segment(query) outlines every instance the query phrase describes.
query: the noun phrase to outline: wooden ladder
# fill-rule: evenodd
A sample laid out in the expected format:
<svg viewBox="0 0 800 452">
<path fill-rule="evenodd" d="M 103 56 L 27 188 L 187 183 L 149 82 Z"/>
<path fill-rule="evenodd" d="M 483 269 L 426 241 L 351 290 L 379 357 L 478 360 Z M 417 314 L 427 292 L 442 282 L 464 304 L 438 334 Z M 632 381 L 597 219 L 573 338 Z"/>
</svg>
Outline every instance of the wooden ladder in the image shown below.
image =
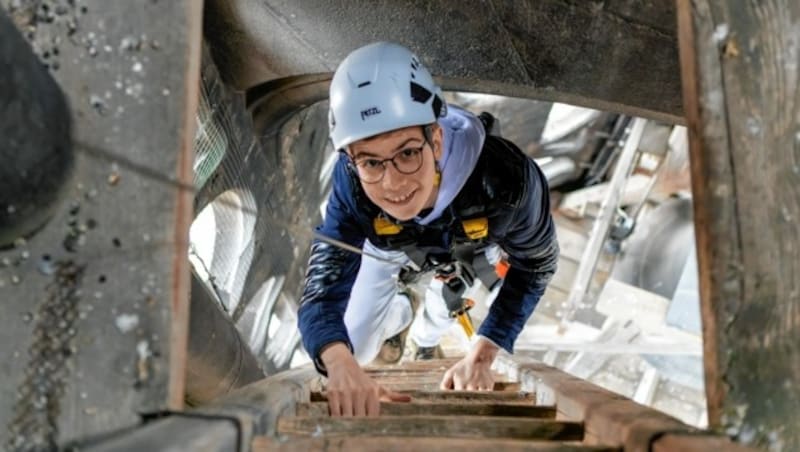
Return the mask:
<svg viewBox="0 0 800 452">
<path fill-rule="evenodd" d="M 150 450 L 256 451 L 481 451 L 596 451 L 663 452 L 750 451 L 725 437 L 684 424 L 676 419 L 540 362 L 519 360 L 503 354 L 495 360 L 497 383 L 493 391 L 439 391 L 439 381 L 454 359 L 402 363 L 394 366 L 367 367 L 366 371 L 384 387 L 411 395 L 409 403 L 382 403 L 380 417 L 329 417 L 323 379 L 310 364 L 283 372 L 240 388 L 209 404 L 152 421 L 138 428 L 81 450 L 92 452 L 112 452 Z"/>
<path fill-rule="evenodd" d="M 443 374 L 455 359 L 404 363 L 400 366 L 366 367 L 368 374 L 384 387 L 410 395 L 412 399 L 410 403 L 382 403 L 380 417 L 329 417 L 327 400 L 323 392 L 310 391 L 308 400 L 297 404 L 295 413 L 278 417 L 275 438 L 262 437 L 253 442 L 253 450 L 273 451 L 305 450 L 348 451 L 452 450 L 465 451 L 604 451 L 621 450 L 617 447 L 585 444 L 583 422 L 557 419 L 555 406 L 537 404 L 535 393 L 520 390 L 519 382 L 511 381 L 503 374 L 496 374 L 495 391 L 439 391 L 438 386 Z"/>
</svg>

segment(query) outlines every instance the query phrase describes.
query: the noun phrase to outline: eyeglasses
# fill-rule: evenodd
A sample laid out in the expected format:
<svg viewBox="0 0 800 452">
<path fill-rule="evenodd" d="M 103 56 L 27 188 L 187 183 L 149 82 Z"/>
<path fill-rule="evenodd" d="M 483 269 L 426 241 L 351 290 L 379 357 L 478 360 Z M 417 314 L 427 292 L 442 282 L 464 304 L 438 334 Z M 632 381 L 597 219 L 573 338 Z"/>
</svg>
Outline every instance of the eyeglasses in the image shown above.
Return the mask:
<svg viewBox="0 0 800 452">
<path fill-rule="evenodd" d="M 397 171 L 402 174 L 408 175 L 416 173 L 421 168 L 423 161 L 423 157 L 422 153 L 426 143 L 417 148 L 408 148 L 396 153 L 393 157 L 385 159 L 379 159 L 367 157 L 353 159 L 355 158 L 350 157 L 351 162 L 355 165 L 359 179 L 365 183 L 371 184 L 380 182 L 383 178 L 386 171 L 386 163 L 391 162 Z"/>
</svg>

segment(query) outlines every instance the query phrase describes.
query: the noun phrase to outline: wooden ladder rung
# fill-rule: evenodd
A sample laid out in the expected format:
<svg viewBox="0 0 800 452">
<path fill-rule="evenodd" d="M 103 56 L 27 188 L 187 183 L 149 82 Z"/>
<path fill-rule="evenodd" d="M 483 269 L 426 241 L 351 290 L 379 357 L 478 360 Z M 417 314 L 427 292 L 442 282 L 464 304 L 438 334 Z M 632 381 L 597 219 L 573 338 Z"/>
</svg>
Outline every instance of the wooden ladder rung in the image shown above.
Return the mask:
<svg viewBox="0 0 800 452">
<path fill-rule="evenodd" d="M 381 374 L 390 373 L 419 373 L 435 371 L 443 373 L 460 359 L 456 358 L 450 358 L 448 359 L 413 361 L 390 365 L 368 365 L 363 367 L 363 370 L 368 373 L 377 373 Z"/>
<path fill-rule="evenodd" d="M 375 379 L 377 383 L 386 388 L 396 391 L 408 391 L 412 390 L 431 391 L 439 390 L 440 380 L 439 378 L 434 379 L 418 378 L 396 377 L 398 378 L 381 378 Z M 519 391 L 521 384 L 508 382 L 494 382 L 493 391 Z"/>
<path fill-rule="evenodd" d="M 338 436 L 352 436 L 356 435 L 383 436 L 485 438 L 496 438 L 542 440 L 581 441 L 584 433 L 582 423 L 578 422 L 494 416 L 467 416 L 463 417 L 419 415 L 409 416 L 346 417 L 313 416 L 283 417 L 278 420 L 277 431 L 279 435 Z"/>
<path fill-rule="evenodd" d="M 515 452 L 619 452 L 620 449 L 603 446 L 593 446 L 574 443 L 546 442 L 537 441 L 535 442 L 503 439 L 459 438 L 443 438 L 417 437 L 336 437 L 304 438 L 286 438 L 256 437 L 252 443 L 252 452 L 267 452 L 310 451 L 323 450 L 329 452 L 399 452 L 411 451 L 442 452 L 483 452 L 492 451 Z"/>
<path fill-rule="evenodd" d="M 413 402 L 448 401 L 456 403 L 467 403 L 472 402 L 483 403 L 500 402 L 504 403 L 511 402 L 516 402 L 534 404 L 536 400 L 534 393 L 509 391 L 437 391 L 401 390 L 400 393 L 411 396 Z M 328 401 L 324 393 L 313 391 L 310 395 L 310 402 Z"/>
<path fill-rule="evenodd" d="M 399 403 L 383 402 L 381 406 L 381 415 L 398 416 L 430 415 L 441 416 L 449 415 L 460 416 L 491 416 L 524 417 L 544 419 L 553 419 L 556 415 L 556 409 L 552 406 L 490 403 L 482 404 L 471 403 L 467 404 L 449 402 L 429 403 Z M 321 417 L 329 414 L 327 401 L 298 404 L 296 416 L 312 416 Z"/>
</svg>

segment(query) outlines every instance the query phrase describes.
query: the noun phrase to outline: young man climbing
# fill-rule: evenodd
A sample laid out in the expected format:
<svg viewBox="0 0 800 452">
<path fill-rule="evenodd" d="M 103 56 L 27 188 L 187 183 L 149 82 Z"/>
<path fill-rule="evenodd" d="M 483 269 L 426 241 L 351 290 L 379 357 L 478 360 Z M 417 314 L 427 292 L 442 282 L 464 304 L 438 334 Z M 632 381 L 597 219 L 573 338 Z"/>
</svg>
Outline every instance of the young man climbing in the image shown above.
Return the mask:
<svg viewBox="0 0 800 452">
<path fill-rule="evenodd" d="M 319 239 L 312 244 L 304 291 L 299 308 L 299 324 L 305 348 L 320 372 L 328 376 L 327 393 L 332 416 L 379 415 L 379 400 L 408 400 L 377 385 L 359 366 L 373 361 L 385 347 L 395 345 L 401 351 L 407 330 L 421 357 L 427 356 L 451 324 L 474 279 L 473 260 L 490 250 L 501 250 L 510 267 L 468 354 L 444 373 L 441 389 L 492 390 L 494 382 L 490 368 L 500 348 L 509 352 L 556 269 L 558 247 L 550 211 L 547 181 L 539 168 L 512 143 L 486 133 L 492 117 L 479 118 L 464 110 L 446 104 L 430 73 L 410 50 L 396 44 L 379 42 L 354 50 L 337 68 L 330 87 L 329 127 L 333 147 L 341 154 L 334 170 L 333 187 L 323 224 L 317 228 Z M 414 322 L 416 304 L 401 283 L 427 269 L 440 276 L 427 291 L 422 310 Z M 361 256 L 347 249 L 348 245 L 362 250 Z"/>
</svg>

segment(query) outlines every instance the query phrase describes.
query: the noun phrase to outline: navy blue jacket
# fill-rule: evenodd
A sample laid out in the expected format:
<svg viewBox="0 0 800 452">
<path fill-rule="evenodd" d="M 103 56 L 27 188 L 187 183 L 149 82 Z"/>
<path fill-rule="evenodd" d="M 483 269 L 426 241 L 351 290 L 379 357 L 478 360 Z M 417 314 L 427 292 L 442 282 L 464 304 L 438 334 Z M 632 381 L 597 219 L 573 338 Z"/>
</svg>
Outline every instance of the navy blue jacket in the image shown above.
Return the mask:
<svg viewBox="0 0 800 452">
<path fill-rule="evenodd" d="M 498 244 L 509 256 L 510 267 L 499 293 L 478 333 L 511 353 L 517 337 L 536 306 L 555 270 L 559 253 L 549 203 L 549 191 L 545 177 L 533 160 L 526 156 L 512 143 L 499 137 L 488 136 L 473 172 L 448 209 L 439 219 L 427 225 L 404 224 L 404 229 L 414 231 L 416 238 L 429 249 L 449 250 L 451 243 L 467 240 L 460 222 L 468 217 L 489 217 L 489 233 L 484 242 Z M 319 370 L 325 373 L 318 356 L 325 345 L 339 341 L 352 348 L 343 319 L 350 293 L 360 265 L 360 255 L 315 239 L 312 245 L 304 292 L 300 304 L 298 321 L 305 348 Z M 328 202 L 325 220 L 316 230 L 326 236 L 360 248 L 366 239 L 381 249 L 399 249 L 393 243 L 373 231 L 373 219 L 382 211 L 366 197 L 346 158 L 343 154 L 336 164 L 333 175 L 333 189 Z"/>
</svg>

